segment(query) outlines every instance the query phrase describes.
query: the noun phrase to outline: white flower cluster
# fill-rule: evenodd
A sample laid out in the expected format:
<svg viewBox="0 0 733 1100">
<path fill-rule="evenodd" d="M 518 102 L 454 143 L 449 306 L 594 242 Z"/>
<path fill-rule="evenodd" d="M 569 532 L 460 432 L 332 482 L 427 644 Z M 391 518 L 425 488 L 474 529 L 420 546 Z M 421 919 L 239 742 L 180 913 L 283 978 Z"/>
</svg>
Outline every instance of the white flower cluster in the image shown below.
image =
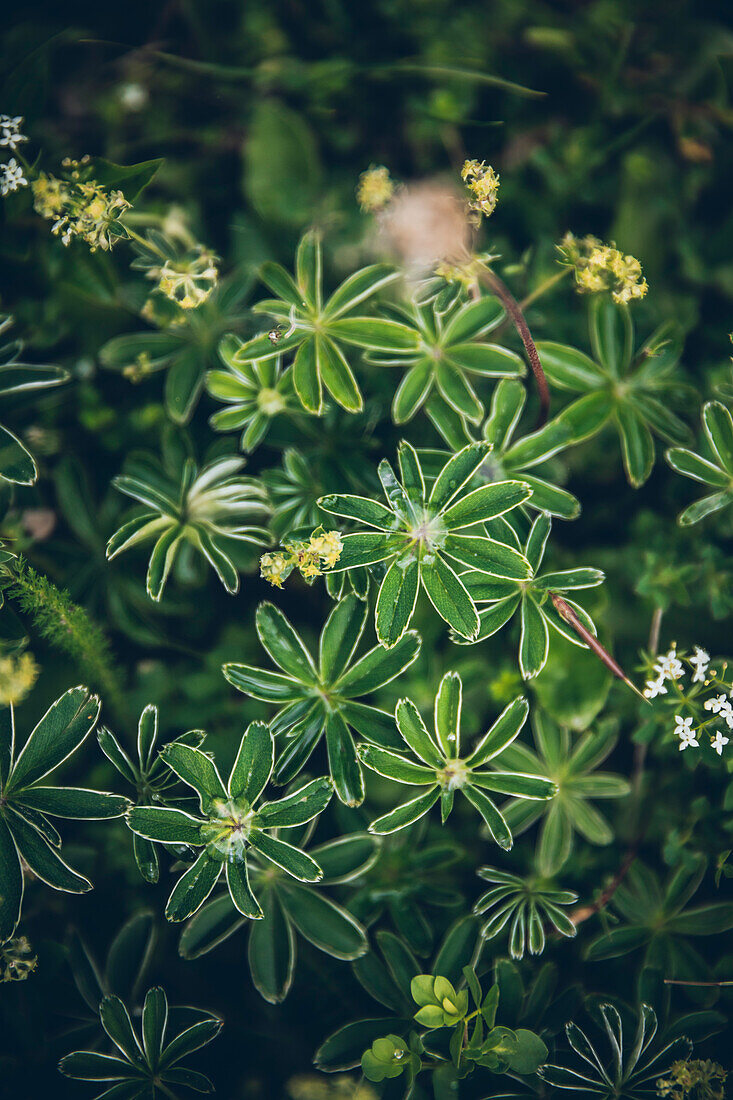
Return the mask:
<svg viewBox="0 0 733 1100">
<path fill-rule="evenodd" d="M 666 655 L 658 658 L 654 665 L 656 676 L 647 680 L 644 692 L 645 697 L 650 700 L 668 694 L 668 683 L 675 683 L 675 698 L 695 710 L 699 704 L 697 697 L 702 688 L 695 688 L 687 695 L 677 683 L 685 676 L 685 667 L 673 644 Z M 710 719 L 695 725 L 695 717 L 676 714 L 674 735 L 679 738 L 679 751 L 700 747 L 699 735 L 704 732 L 709 733 L 711 746 L 718 755 L 722 757 L 723 750 L 730 740 L 723 729 L 708 729 Z M 691 685 L 700 684 L 707 688 L 715 684 L 728 689 L 730 685 L 717 679 L 714 672 L 707 678 L 711 657 L 701 646 L 695 646 L 692 655 L 684 658 L 691 670 Z M 728 730 L 733 730 L 733 690 L 729 695 L 722 693 L 709 697 L 703 704 L 704 709 L 724 722 Z"/>
<path fill-rule="evenodd" d="M 644 691 L 645 698 L 653 699 L 659 695 L 667 694 L 667 688 L 664 681 L 675 681 L 684 675 L 684 667 L 673 646 L 665 656 L 658 658 L 654 666 L 654 670 L 657 674 L 656 678 L 647 681 Z M 696 646 L 695 651 L 695 658 L 691 659 L 692 664 L 697 657 L 700 662 L 696 667 L 694 679 L 704 679 L 704 673 L 710 660 L 709 655 Z M 703 675 L 698 677 L 699 668 L 703 668 Z"/>
<path fill-rule="evenodd" d="M 0 164 L 0 194 L 4 197 L 24 186 L 28 186 L 28 181 L 24 176 L 22 167 L 13 156 L 7 163 Z M 21 116 L 12 117 L 5 115 L 0 115 L 0 147 L 6 147 L 15 152 L 20 144 L 27 141 L 27 137 L 20 132 L 20 127 L 23 121 Z"/>
</svg>

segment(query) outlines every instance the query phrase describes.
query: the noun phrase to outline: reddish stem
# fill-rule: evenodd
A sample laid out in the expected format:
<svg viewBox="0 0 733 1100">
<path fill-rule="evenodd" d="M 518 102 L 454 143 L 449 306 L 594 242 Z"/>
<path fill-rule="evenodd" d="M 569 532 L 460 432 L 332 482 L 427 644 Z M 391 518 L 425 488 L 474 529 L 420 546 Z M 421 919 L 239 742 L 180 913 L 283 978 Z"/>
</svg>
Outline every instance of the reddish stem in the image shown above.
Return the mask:
<svg viewBox="0 0 733 1100">
<path fill-rule="evenodd" d="M 540 409 L 537 424 L 538 429 L 547 422 L 550 406 L 550 392 L 538 352 L 520 305 L 500 278 L 492 270 L 481 266 L 479 277 L 491 292 L 501 301 L 511 318 L 515 328 L 522 341 L 535 378 L 540 402 Z"/>
</svg>

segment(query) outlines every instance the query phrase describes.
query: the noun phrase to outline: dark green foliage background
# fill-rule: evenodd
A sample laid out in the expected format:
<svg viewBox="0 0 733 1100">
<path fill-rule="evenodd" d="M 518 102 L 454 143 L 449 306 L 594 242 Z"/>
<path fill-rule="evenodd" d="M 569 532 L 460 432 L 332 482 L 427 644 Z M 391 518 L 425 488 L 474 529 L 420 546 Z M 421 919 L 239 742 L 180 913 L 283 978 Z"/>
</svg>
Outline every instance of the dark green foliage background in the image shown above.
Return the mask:
<svg viewBox="0 0 733 1100">
<path fill-rule="evenodd" d="M 553 271 L 555 242 L 569 229 L 610 239 L 640 258 L 651 290 L 633 314 L 642 337 L 670 317 L 684 330 L 682 415 L 697 432 L 699 406 L 728 375 L 727 345 L 733 284 L 729 91 L 733 37 L 727 3 L 635 0 L 542 3 L 537 0 L 291 0 L 174 0 L 168 3 L 25 5 L 4 16 L 0 110 L 25 115 L 27 133 L 50 167 L 64 156 L 101 155 L 119 163 L 166 158 L 143 202 L 151 208 L 183 205 L 198 235 L 223 257 L 223 269 L 253 280 L 261 261 L 275 258 L 290 268 L 297 237 L 310 223 L 323 226 L 331 283 L 364 261 L 365 223 L 353 199 L 357 175 L 371 163 L 386 164 L 398 180 L 455 170 L 466 155 L 488 160 L 502 173 L 501 201 L 487 238 L 518 298 Z M 264 663 L 252 626 L 255 606 L 273 590 L 253 575 L 244 576 L 241 595 L 229 598 L 210 574 L 203 589 L 174 586 L 151 616 L 162 642 L 139 645 L 107 618 L 105 597 L 117 576 L 134 577 L 142 597 L 143 559 L 106 566 L 102 549 L 123 504 L 108 486 L 132 448 L 157 449 L 165 426 L 160 374 L 137 387 L 99 366 L 99 350 L 111 336 L 136 329 L 140 293 L 123 246 L 110 257 L 61 247 L 42 220 L 32 215 L 1 228 L 0 305 L 12 314 L 36 361 L 60 362 L 72 372 L 72 384 L 12 410 L 15 431 L 41 424 L 48 432 L 38 485 L 19 494 L 20 509 L 53 509 L 56 523 L 50 537 L 33 540 L 11 512 L 0 533 L 17 538 L 29 561 L 84 604 L 110 637 L 119 697 L 105 697 L 105 723 L 128 739 L 146 702 L 160 706 L 163 739 L 202 726 L 225 771 L 246 722 L 269 711 L 229 689 L 218 670 L 225 660 Z M 280 1097 L 285 1079 L 308 1068 L 315 1047 L 336 1025 L 374 1010 L 348 968 L 301 943 L 295 985 L 284 1006 L 268 1006 L 251 987 L 243 933 L 195 963 L 177 958 L 178 931 L 161 917 L 171 880 L 164 868 L 158 887 L 144 886 L 134 866 L 127 826 L 117 823 L 67 826 L 65 852 L 95 883 L 94 893 L 79 897 L 29 889 L 22 923 L 40 957 L 37 974 L 0 992 L 1 1091 L 23 1098 L 91 1096 L 84 1085 L 58 1078 L 55 1061 L 75 1045 L 63 1036 L 71 1018 L 84 1011 L 60 947 L 74 925 L 101 958 L 123 918 L 146 906 L 158 915 L 159 941 L 147 984 L 163 983 L 173 1004 L 194 1004 L 224 1015 L 223 1035 L 195 1060 L 227 1100 Z M 634 670 L 657 602 L 665 607 L 663 638 L 729 653 L 731 540 L 673 524 L 691 489 L 660 461 L 643 490 L 631 490 L 624 478 L 616 446 L 592 441 L 571 453 L 569 486 L 584 506 L 580 520 L 553 527 L 554 568 L 586 563 L 606 570 L 608 581 L 587 604 L 624 667 Z M 650 761 L 654 800 L 636 810 L 649 818 L 643 857 L 662 872 L 684 843 L 714 859 L 731 844 L 710 807 L 722 804 L 722 770 L 683 768 L 674 754 Z M 422 656 L 400 681 L 399 690 L 427 708 L 441 675 L 461 660 L 466 730 L 477 734 L 521 686 L 496 683 L 516 670 L 513 648 L 502 635 L 456 655 L 438 618 L 423 607 L 414 624 L 423 636 Z M 356 461 L 374 468 L 401 436 L 387 418 L 396 375 L 372 369 L 363 424 L 387 417 L 363 445 L 346 414 L 326 418 L 322 448 L 326 458 L 342 457 L 346 432 Z M 579 947 L 592 938 L 587 925 L 577 941 L 552 946 L 564 983 L 634 1000 L 634 978 L 627 959 L 586 965 Z M 17 716 L 24 734 L 60 692 L 92 675 L 33 633 L 31 647 L 44 673 Z M 634 815 L 612 811 L 618 836 L 609 849 L 584 849 L 559 879 L 587 900 L 617 868 L 635 831 Z M 585 308 L 566 282 L 528 313 L 534 336 L 586 347 Z M 70 461 L 84 466 L 102 535 L 94 550 L 81 542 L 57 492 L 59 472 Z M 465 852 L 455 870 L 470 905 L 481 890 L 473 868 L 494 858 L 470 814 L 456 811 L 450 825 Z M 312 643 L 328 606 L 320 584 L 308 589 L 295 578 L 275 600 Z M 631 774 L 636 704 L 615 684 L 607 711 L 624 719 L 611 770 Z M 64 775 L 106 789 L 121 789 L 92 742 Z M 571 691 L 598 674 L 565 645 L 554 675 Z M 247 466 L 250 474 L 278 465 L 283 438 L 274 431 Z M 206 421 L 216 404 L 205 395 L 189 430 L 199 452 L 213 440 Z M 720 941 L 703 944 L 720 978 L 733 975 L 733 954 Z M 324 840 L 354 818 L 332 804 L 315 835 Z M 420 415 L 405 433 L 415 445 L 440 445 L 426 417 Z M 123 108 L 119 89 L 132 81 L 147 90 L 140 110 Z M 709 876 L 697 901 L 720 899 Z M 531 845 L 514 849 L 522 868 L 528 867 Z"/>
</svg>

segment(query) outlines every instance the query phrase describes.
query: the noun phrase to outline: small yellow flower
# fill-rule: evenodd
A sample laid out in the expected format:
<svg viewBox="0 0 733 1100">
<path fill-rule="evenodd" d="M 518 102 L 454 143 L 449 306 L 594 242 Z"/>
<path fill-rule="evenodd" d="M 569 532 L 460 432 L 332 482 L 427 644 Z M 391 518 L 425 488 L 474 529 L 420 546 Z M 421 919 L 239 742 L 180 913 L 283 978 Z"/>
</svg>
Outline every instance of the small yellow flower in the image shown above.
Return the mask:
<svg viewBox="0 0 733 1100">
<path fill-rule="evenodd" d="M 334 566 L 339 560 L 343 548 L 343 544 L 339 531 L 330 531 L 319 535 L 315 535 L 311 537 L 309 545 L 310 551 L 322 559 L 324 565 L 329 568 Z"/>
<path fill-rule="evenodd" d="M 476 160 L 466 160 L 461 171 L 461 177 L 467 187 L 470 194 L 468 205 L 469 209 L 479 216 L 490 216 L 496 207 L 500 182 L 500 177 L 491 166 Z"/>
<path fill-rule="evenodd" d="M 569 232 L 558 247 L 561 263 L 574 269 L 576 287 L 580 293 L 610 292 L 615 303 L 623 304 L 642 299 L 648 291 L 647 281 L 642 277 L 641 264 L 636 258 L 617 249 L 613 243 L 606 245 L 598 239 L 590 235 L 578 240 Z"/>
<path fill-rule="evenodd" d="M 381 210 L 390 202 L 395 190 L 395 186 L 389 175 L 388 169 L 383 166 L 371 166 L 367 171 L 363 172 L 360 176 L 356 194 L 360 207 L 364 212 L 371 213 Z"/>
<path fill-rule="evenodd" d="M 277 552 L 264 554 L 260 559 L 260 567 L 261 577 L 266 580 L 275 587 L 282 588 L 284 582 L 292 571 L 294 564 L 293 556 L 277 550 Z"/>
<path fill-rule="evenodd" d="M 39 669 L 32 655 L 27 652 L 17 656 L 11 655 L 0 657 L 0 705 L 16 705 L 24 700 L 35 684 L 39 673 Z"/>
</svg>

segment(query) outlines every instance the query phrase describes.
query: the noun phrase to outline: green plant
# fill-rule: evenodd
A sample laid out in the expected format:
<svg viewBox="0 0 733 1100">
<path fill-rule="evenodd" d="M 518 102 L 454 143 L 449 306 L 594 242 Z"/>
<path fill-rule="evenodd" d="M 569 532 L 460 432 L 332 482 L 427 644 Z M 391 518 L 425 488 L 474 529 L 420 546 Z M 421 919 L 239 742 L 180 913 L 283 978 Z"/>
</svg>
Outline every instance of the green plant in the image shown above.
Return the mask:
<svg viewBox="0 0 733 1100">
<path fill-rule="evenodd" d="M 553 1088 L 594 1094 L 601 1097 L 627 1100 L 655 1094 L 655 1081 L 680 1055 L 689 1052 L 691 1045 L 688 1039 L 681 1037 L 668 1041 L 654 1042 L 657 1031 L 657 1017 L 650 1005 L 642 1004 L 639 1009 L 637 1027 L 630 1046 L 625 1046 L 622 1020 L 617 1009 L 611 1004 L 603 1004 L 598 1008 L 611 1052 L 610 1062 L 605 1059 L 580 1027 L 573 1023 L 566 1025 L 566 1035 L 573 1052 L 582 1062 L 571 1067 L 549 1064 L 541 1067 L 539 1072 L 544 1081 Z"/>
<path fill-rule="evenodd" d="M 297 879 L 308 882 L 319 881 L 324 872 L 312 857 L 282 839 L 272 831 L 304 824 L 321 812 L 330 800 L 334 787 L 328 777 L 313 780 L 283 799 L 258 803 L 272 773 L 275 747 L 273 734 L 263 722 L 252 722 L 243 735 L 226 787 L 213 761 L 199 749 L 178 741 L 169 744 L 160 752 L 164 763 L 198 794 L 201 818 L 170 806 L 136 805 L 127 814 L 128 825 L 136 835 L 152 841 L 204 849 L 175 885 L 166 907 L 166 917 L 173 921 L 184 921 L 200 908 L 224 872 L 232 903 L 245 917 L 262 920 L 263 911 L 249 884 L 247 853 L 250 848 Z"/>
<path fill-rule="evenodd" d="M 395 719 L 406 748 L 412 751 L 413 759 L 364 742 L 359 747 L 359 755 L 365 765 L 379 774 L 397 782 L 429 788 L 410 801 L 372 822 L 369 830 L 378 834 L 399 830 L 418 820 L 439 801 L 444 825 L 452 811 L 456 791 L 460 791 L 481 816 L 495 842 L 508 851 L 513 842 L 509 825 L 487 791 L 533 800 L 551 799 L 556 792 L 555 783 L 541 776 L 489 770 L 484 767 L 516 739 L 527 717 L 528 705 L 521 696 L 509 704 L 468 756 L 461 756 L 461 734 L 462 682 L 458 673 L 450 672 L 443 677 L 435 699 L 434 714 L 435 734 L 430 735 L 414 703 L 408 699 L 401 700 L 396 706 Z"/>
<path fill-rule="evenodd" d="M 370 695 L 393 680 L 417 659 L 421 639 L 413 632 L 404 635 L 389 652 L 377 645 L 357 660 L 353 660 L 366 623 L 368 605 L 351 593 L 337 603 L 325 623 L 319 642 L 318 668 L 288 619 L 272 604 L 262 603 L 257 610 L 256 623 L 259 640 L 281 673 L 230 662 L 222 667 L 225 677 L 236 689 L 267 702 L 284 704 L 270 725 L 273 733 L 288 738 L 278 757 L 274 778 L 277 783 L 287 783 L 302 771 L 321 738 L 325 735 L 331 776 L 339 799 L 347 805 L 358 805 L 364 800 L 364 783 L 351 728 L 380 745 L 400 746 L 391 714 L 356 700 L 361 696 Z"/>
<path fill-rule="evenodd" d="M 533 877 L 526 878 L 489 867 L 482 867 L 477 872 L 481 878 L 493 884 L 492 888 L 480 897 L 474 905 L 474 912 L 478 915 L 491 914 L 481 930 L 485 939 L 495 939 L 509 924 L 509 947 L 512 958 L 522 959 L 527 948 L 532 955 L 540 955 L 545 948 L 546 940 L 543 918 L 560 934 L 569 938 L 575 938 L 577 928 L 569 916 L 559 907 L 576 903 L 579 897 L 571 891 L 559 890 Z"/>
<path fill-rule="evenodd" d="M 715 492 L 688 506 L 678 517 L 678 522 L 683 526 L 689 526 L 723 509 L 733 501 L 733 419 L 729 410 L 720 401 L 711 401 L 704 406 L 702 420 L 705 437 L 712 457 L 706 458 L 685 448 L 677 447 L 669 449 L 666 454 L 667 460 L 674 470 L 685 476 L 714 488 Z"/>
<path fill-rule="evenodd" d="M 373 530 L 346 534 L 336 572 L 384 561 L 387 570 L 380 585 L 375 614 L 377 636 L 381 644 L 394 647 L 411 623 L 419 589 L 423 588 L 440 616 L 462 637 L 475 640 L 479 627 L 476 609 L 452 562 L 493 576 L 521 580 L 530 578 L 530 565 L 520 552 L 504 542 L 488 537 L 479 525 L 511 510 L 532 495 L 527 484 L 510 480 L 469 490 L 469 485 L 490 448 L 485 444 L 469 444 L 444 464 L 428 495 L 418 455 L 409 443 L 403 440 L 397 450 L 401 481 L 385 459 L 379 464 L 379 475 L 388 505 L 359 496 L 331 495 L 320 498 L 318 506 L 327 512 L 366 524 Z M 481 533 L 468 534 L 465 529 L 474 529 Z"/>
<path fill-rule="evenodd" d="M 174 475 L 170 473 L 152 456 L 143 456 L 127 464 L 127 473 L 116 478 L 114 484 L 119 491 L 151 509 L 126 522 L 110 539 L 107 545 L 107 556 L 110 560 L 135 546 L 154 539 L 155 543 L 149 561 L 146 582 L 147 593 L 155 602 L 160 600 L 170 572 L 184 546 L 188 545 L 203 556 L 212 567 L 227 591 L 234 593 L 239 590 L 239 575 L 232 557 L 232 547 L 239 543 L 262 545 L 268 538 L 266 530 L 245 523 L 254 515 L 265 515 L 267 510 L 264 492 L 256 481 L 237 476 L 244 462 L 236 457 L 220 458 L 199 469 L 191 458 L 187 459 Z"/>
<path fill-rule="evenodd" d="M 553 875 L 566 863 L 573 849 L 576 833 L 593 845 L 609 845 L 613 838 L 613 831 L 606 819 L 592 803 L 597 798 L 622 798 L 630 793 L 630 784 L 621 776 L 596 770 L 612 751 L 617 738 L 610 727 L 585 734 L 573 745 L 570 733 L 548 718 L 535 714 L 533 728 L 536 753 L 520 742 L 512 744 L 494 758 L 493 766 L 510 768 L 546 777 L 554 783 L 555 793 L 551 803 L 527 803 L 517 799 L 506 807 L 505 815 L 510 827 L 519 833 L 543 817 L 536 850 L 537 867 L 541 874 Z"/>
<path fill-rule="evenodd" d="M 14 711 L 12 707 L 0 710 L 0 853 L 3 887 L 0 896 L 0 942 L 11 937 L 20 919 L 26 868 L 39 881 L 55 890 L 79 893 L 92 889 L 91 882 L 68 865 L 58 853 L 62 840 L 49 817 L 83 820 L 120 817 L 129 803 L 120 795 L 74 787 L 60 787 L 44 780 L 79 748 L 97 723 L 101 702 L 84 687 L 69 689 L 52 705 L 31 732 L 20 751 L 16 751 Z"/>
<path fill-rule="evenodd" d="M 103 1054 L 92 1051 L 76 1051 L 63 1057 L 58 1065 L 61 1073 L 74 1079 L 95 1082 L 104 1082 L 104 1092 L 97 1094 L 97 1100 L 110 1094 L 140 1100 L 144 1097 L 177 1097 L 180 1088 L 197 1092 L 211 1092 L 213 1087 L 206 1075 L 179 1065 L 186 1057 L 215 1039 L 222 1027 L 222 1021 L 217 1017 L 193 1010 L 195 1021 L 168 1040 L 169 1008 L 165 991 L 158 986 L 148 990 L 142 1012 L 141 1039 L 135 1034 L 129 1012 L 119 997 L 112 995 L 105 996 L 99 1006 L 99 1021 L 115 1049 L 115 1054 Z"/>
</svg>

